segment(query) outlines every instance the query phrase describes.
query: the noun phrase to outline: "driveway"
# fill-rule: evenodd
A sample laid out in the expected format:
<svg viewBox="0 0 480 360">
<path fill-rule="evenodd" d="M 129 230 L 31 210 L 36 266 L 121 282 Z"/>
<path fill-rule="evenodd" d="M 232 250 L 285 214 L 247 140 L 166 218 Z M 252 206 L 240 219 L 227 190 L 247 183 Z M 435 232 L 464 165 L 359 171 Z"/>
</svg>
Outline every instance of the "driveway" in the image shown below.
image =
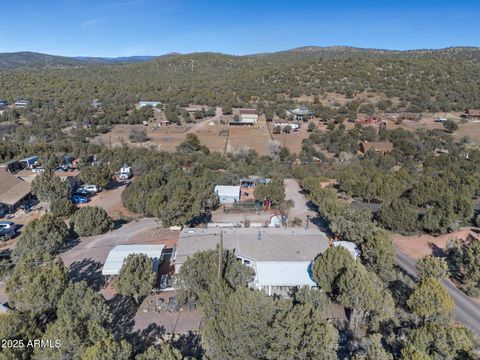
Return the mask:
<svg viewBox="0 0 480 360">
<path fill-rule="evenodd" d="M 453 285 L 450 281 L 444 279 L 440 281 L 455 302 L 455 317 L 457 321 L 463 324 L 475 334 L 480 335 L 480 305 L 474 301 Z M 405 254 L 397 249 L 396 254 L 396 263 L 411 275 L 416 276 L 415 266 L 416 264 L 416 260 Z"/>
</svg>

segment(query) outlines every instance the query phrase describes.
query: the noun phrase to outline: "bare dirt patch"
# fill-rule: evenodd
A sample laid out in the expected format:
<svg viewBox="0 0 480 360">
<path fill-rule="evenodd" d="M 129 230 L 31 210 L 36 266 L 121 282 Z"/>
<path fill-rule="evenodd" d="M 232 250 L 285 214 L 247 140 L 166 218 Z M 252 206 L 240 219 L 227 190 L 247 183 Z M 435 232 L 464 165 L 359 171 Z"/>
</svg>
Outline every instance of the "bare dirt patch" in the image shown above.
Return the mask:
<svg viewBox="0 0 480 360">
<path fill-rule="evenodd" d="M 421 235 L 405 236 L 397 234 L 393 234 L 391 238 L 395 245 L 403 252 L 415 259 L 419 259 L 427 255 L 438 255 L 442 253 L 447 243 L 451 239 L 456 239 L 463 240 L 467 239 L 469 235 L 476 236 L 476 235 L 471 228 L 464 228 L 452 233 L 435 236 L 425 234 Z"/>
</svg>

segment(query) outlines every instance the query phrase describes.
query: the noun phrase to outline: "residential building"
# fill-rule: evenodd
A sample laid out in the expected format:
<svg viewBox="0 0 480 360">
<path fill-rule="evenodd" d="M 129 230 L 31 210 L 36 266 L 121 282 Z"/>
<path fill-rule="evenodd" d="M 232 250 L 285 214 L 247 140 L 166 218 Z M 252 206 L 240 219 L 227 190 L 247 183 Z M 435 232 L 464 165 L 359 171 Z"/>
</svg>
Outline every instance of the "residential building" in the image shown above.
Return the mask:
<svg viewBox="0 0 480 360">
<path fill-rule="evenodd" d="M 303 105 L 296 108 L 289 110 L 286 111 L 286 114 L 289 119 L 299 121 L 306 121 L 314 117 L 315 114 L 311 111 L 305 106 L 304 107 Z"/>
<path fill-rule="evenodd" d="M 236 203 L 240 201 L 240 186 L 234 186 L 216 185 L 214 189 L 215 194 L 217 195 L 221 204 L 229 204 Z"/>
<path fill-rule="evenodd" d="M 228 228 L 224 229 L 214 228 L 201 229 L 197 228 L 186 228 L 181 231 L 174 257 L 175 263 L 175 271 L 178 272 L 184 262 L 196 252 L 208 250 L 215 250 L 223 238 L 222 248 L 234 251 L 237 258 L 244 264 L 254 270 L 255 276 L 250 286 L 264 291 L 270 295 L 287 296 L 291 289 L 305 286 L 312 287 L 316 286 L 311 275 L 311 265 L 316 256 L 324 252 L 329 246 L 329 241 L 324 233 L 316 229 L 305 229 L 295 228 L 287 229 L 272 227 L 268 228 Z"/>
<path fill-rule="evenodd" d="M 15 212 L 19 205 L 25 200 L 30 197 L 31 193 L 31 184 L 22 180 L 18 177 L 6 171 L 0 171 L 0 213 L 4 214 L 9 213 Z"/>
<path fill-rule="evenodd" d="M 383 119 L 380 117 L 376 116 L 372 116 L 366 119 L 357 119 L 356 123 L 365 126 L 374 126 L 385 127 L 387 126 L 387 122 Z"/>
<path fill-rule="evenodd" d="M 259 117 L 256 110 L 254 109 L 239 109 L 239 113 L 238 118 L 234 118 L 236 119 L 232 121 L 230 121 L 230 125 L 255 125 L 258 121 L 258 117 Z"/>
<path fill-rule="evenodd" d="M 0 108 L 3 107 L 7 106 L 8 104 L 8 102 L 6 100 L 2 99 L 0 99 Z"/>
<path fill-rule="evenodd" d="M 143 101 L 143 100 L 138 103 L 138 107 L 141 108 L 148 106 L 153 107 L 161 107 L 162 105 L 163 104 L 159 101 Z"/>
<path fill-rule="evenodd" d="M 29 104 L 30 106 L 30 102 L 27 100 L 17 100 L 14 105 L 15 105 L 16 108 L 26 108 Z"/>
<path fill-rule="evenodd" d="M 479 120 L 480 118 L 480 110 L 467 110 L 460 116 L 463 118 L 468 119 L 472 119 Z"/>
<path fill-rule="evenodd" d="M 283 130 L 288 126 L 290 126 L 292 132 L 293 130 L 294 132 L 299 131 L 300 127 L 300 125 L 296 123 L 282 122 L 275 122 L 274 125 L 274 127 L 280 127 L 281 131 L 285 131 Z"/>
</svg>

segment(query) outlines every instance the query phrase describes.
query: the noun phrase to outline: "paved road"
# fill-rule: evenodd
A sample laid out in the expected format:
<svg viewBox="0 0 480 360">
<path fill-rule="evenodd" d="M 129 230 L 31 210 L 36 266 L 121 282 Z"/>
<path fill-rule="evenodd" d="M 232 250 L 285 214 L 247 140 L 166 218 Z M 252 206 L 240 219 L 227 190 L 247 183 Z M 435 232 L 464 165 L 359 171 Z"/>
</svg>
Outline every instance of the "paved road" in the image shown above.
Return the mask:
<svg viewBox="0 0 480 360">
<path fill-rule="evenodd" d="M 456 288 L 449 280 L 441 280 L 442 284 L 446 289 L 455 302 L 456 306 L 455 312 L 455 316 L 457 320 L 479 336 L 480 334 L 480 304 L 475 302 L 461 291 Z M 397 264 L 410 274 L 416 276 L 415 269 L 416 260 L 397 250 L 396 257 Z"/>
</svg>

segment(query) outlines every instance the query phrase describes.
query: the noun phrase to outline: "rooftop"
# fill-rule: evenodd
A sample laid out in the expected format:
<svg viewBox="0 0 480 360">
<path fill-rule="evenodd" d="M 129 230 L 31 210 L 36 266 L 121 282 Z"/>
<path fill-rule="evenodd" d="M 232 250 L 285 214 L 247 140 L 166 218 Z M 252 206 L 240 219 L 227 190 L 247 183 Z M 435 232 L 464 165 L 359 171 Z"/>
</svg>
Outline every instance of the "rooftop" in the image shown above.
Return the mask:
<svg viewBox="0 0 480 360">
<path fill-rule="evenodd" d="M 214 192 L 219 196 L 239 196 L 240 192 L 240 186 L 232 186 L 220 185 L 216 185 L 214 189 Z"/>
<path fill-rule="evenodd" d="M 16 176 L 9 173 L 5 171 L 0 171 L 0 203 L 12 206 L 16 204 L 25 197 L 31 192 L 31 187 L 29 183 L 24 181 Z"/>
<path fill-rule="evenodd" d="M 256 283 L 260 286 L 316 286 L 316 283 L 311 278 L 309 271 L 311 263 L 310 261 L 302 262 L 293 262 L 257 262 L 255 266 L 256 279 Z"/>
<path fill-rule="evenodd" d="M 102 269 L 102 275 L 118 275 L 125 260 L 129 255 L 136 254 L 144 254 L 153 259 L 157 260 L 161 259 L 162 255 L 165 245 L 118 245 L 113 248 L 109 253 L 104 265 Z"/>
<path fill-rule="evenodd" d="M 330 245 L 325 234 L 317 229 L 285 228 L 228 228 L 223 230 L 224 240 L 223 245 L 225 249 L 234 250 L 237 256 L 256 261 L 301 261 L 312 261 L 319 253 L 323 253 Z M 220 234 L 222 230 L 218 228 L 201 229 L 197 228 L 186 228 L 181 231 L 175 257 L 176 264 L 181 264 L 190 256 L 199 251 L 216 249 L 220 242 Z"/>
</svg>

